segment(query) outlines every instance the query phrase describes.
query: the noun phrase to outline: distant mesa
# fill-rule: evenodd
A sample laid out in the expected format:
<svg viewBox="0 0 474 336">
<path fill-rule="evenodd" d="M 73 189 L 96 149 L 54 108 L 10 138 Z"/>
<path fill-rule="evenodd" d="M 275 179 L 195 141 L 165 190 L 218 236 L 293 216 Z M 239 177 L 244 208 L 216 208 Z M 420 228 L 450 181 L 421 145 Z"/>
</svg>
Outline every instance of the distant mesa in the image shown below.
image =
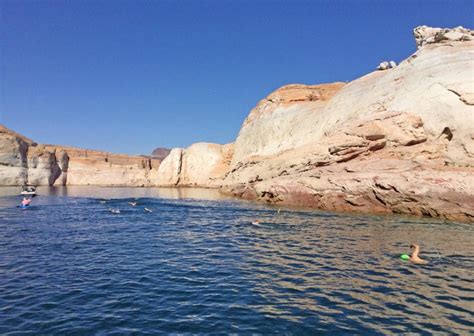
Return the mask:
<svg viewBox="0 0 474 336">
<path fill-rule="evenodd" d="M 161 161 L 165 159 L 169 154 L 171 150 L 171 149 L 160 147 L 158 147 L 152 151 L 151 156 L 152 158 L 161 160 Z"/>
</svg>

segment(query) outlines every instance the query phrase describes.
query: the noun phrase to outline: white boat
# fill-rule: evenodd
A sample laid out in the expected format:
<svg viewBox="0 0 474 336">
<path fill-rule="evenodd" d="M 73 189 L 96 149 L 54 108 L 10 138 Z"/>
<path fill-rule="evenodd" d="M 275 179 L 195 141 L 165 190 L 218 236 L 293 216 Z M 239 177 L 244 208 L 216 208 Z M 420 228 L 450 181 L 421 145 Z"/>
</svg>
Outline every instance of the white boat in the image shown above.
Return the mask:
<svg viewBox="0 0 474 336">
<path fill-rule="evenodd" d="M 36 187 L 34 186 L 23 186 L 22 188 L 21 195 L 34 197 L 35 195 L 36 197 Z"/>
</svg>

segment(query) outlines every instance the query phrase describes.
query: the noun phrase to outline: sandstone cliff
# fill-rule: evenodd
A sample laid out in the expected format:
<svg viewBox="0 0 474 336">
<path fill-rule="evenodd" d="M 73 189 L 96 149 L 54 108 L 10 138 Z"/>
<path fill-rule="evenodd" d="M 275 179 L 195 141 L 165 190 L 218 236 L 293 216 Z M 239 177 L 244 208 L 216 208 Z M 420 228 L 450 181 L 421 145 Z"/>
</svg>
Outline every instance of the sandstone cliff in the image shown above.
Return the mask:
<svg viewBox="0 0 474 336">
<path fill-rule="evenodd" d="M 26 183 L 45 184 L 69 184 L 220 187 L 225 193 L 275 204 L 285 204 L 340 211 L 413 214 L 468 221 L 474 221 L 474 31 L 461 27 L 446 29 L 421 26 L 413 30 L 418 51 L 398 65 L 392 61 L 382 63 L 378 70 L 351 82 L 314 85 L 293 84 L 282 87 L 258 103 L 244 122 L 235 143 L 226 145 L 198 143 L 185 149 L 175 148 L 162 160 L 145 157 L 136 157 L 57 146 L 42 146 L 0 126 L 0 184 L 13 185 Z"/>
<path fill-rule="evenodd" d="M 178 148 L 172 149 L 170 153 L 163 161 L 160 166 L 158 171 L 157 184 L 161 186 L 189 186 L 212 187 L 219 187 L 225 175 L 228 171 L 233 152 L 233 144 L 222 145 L 207 143 L 196 143 L 185 149 Z"/>
<path fill-rule="evenodd" d="M 155 184 L 160 160 L 147 157 L 122 155 L 99 151 L 87 150 L 69 147 L 49 145 L 40 145 L 0 125 L 0 185 L 21 185 L 25 184 L 42 185 L 97 185 L 120 186 L 150 186 Z"/>
<path fill-rule="evenodd" d="M 21 136 L 1 125 L 0 126 L 0 169 L 1 185 L 16 185 L 25 184 L 28 178 L 27 169 L 27 150 L 32 141 Z"/>
<path fill-rule="evenodd" d="M 461 27 L 450 30 L 422 26 L 415 29 L 418 51 L 396 67 L 371 73 L 348 84 L 337 83 L 314 86 L 294 85 L 281 88 L 259 103 L 245 121 L 235 142 L 235 152 L 230 170 L 223 184 L 226 192 L 243 197 L 279 204 L 303 205 L 324 209 L 363 212 L 389 212 L 419 214 L 452 219 L 474 220 L 474 51 L 473 32 Z"/>
<path fill-rule="evenodd" d="M 343 87 L 345 83 L 334 83 L 319 85 L 300 85 L 296 84 L 284 86 L 272 93 L 266 98 L 260 101 L 244 122 L 235 144 L 234 155 L 232 161 L 233 166 L 248 159 L 253 156 L 270 156 L 286 150 L 290 150 L 313 141 L 312 134 L 315 126 L 321 123 L 325 116 L 323 111 L 330 98 Z"/>
<path fill-rule="evenodd" d="M 142 156 L 133 156 L 100 151 L 60 146 L 49 145 L 46 147 L 61 154 L 58 158 L 68 156 L 67 165 L 63 165 L 63 175 L 66 181 L 66 185 L 91 185 L 114 186 L 152 186 L 160 164 L 160 160 Z M 56 184 L 64 183 L 60 178 Z"/>
</svg>

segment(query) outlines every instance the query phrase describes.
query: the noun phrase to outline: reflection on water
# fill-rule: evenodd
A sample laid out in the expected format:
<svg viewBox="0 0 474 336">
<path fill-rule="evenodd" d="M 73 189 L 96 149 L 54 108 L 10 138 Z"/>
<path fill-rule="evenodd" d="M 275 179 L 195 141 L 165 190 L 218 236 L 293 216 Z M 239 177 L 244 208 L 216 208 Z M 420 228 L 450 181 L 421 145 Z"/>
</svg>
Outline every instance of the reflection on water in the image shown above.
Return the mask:
<svg viewBox="0 0 474 336">
<path fill-rule="evenodd" d="M 104 198 L 104 199 L 138 197 L 143 198 L 147 197 L 154 198 L 183 199 L 194 199 L 217 200 L 224 200 L 230 198 L 223 195 L 216 189 L 198 188 L 150 188 L 128 187 L 107 187 L 75 186 L 61 187 L 63 186 L 46 187 L 37 187 L 37 194 L 45 196 L 85 197 Z M 7 196 L 20 195 L 21 187 L 0 187 L 0 196 Z"/>
<path fill-rule="evenodd" d="M 348 215 L 284 210 L 279 214 L 272 208 L 228 199 L 224 201 L 214 190 L 70 187 L 39 190 L 42 196 L 35 198 L 32 209 L 22 210 L 15 207 L 19 199 L 17 192 L 0 198 L 0 334 L 11 332 L 43 334 L 176 333 L 242 333 L 279 334 L 354 333 L 358 334 L 389 333 L 443 333 L 468 334 L 474 329 L 474 226 L 466 224 L 400 217 Z M 398 259 L 413 241 L 422 244 L 422 255 L 431 262 L 425 266 L 412 265 Z M 120 209 L 122 214 L 110 214 L 109 208 Z M 152 209 L 154 213 L 144 213 L 144 207 Z M 139 203 L 134 207 L 129 205 L 130 200 Z M 258 217 L 260 224 L 251 224 Z"/>
</svg>

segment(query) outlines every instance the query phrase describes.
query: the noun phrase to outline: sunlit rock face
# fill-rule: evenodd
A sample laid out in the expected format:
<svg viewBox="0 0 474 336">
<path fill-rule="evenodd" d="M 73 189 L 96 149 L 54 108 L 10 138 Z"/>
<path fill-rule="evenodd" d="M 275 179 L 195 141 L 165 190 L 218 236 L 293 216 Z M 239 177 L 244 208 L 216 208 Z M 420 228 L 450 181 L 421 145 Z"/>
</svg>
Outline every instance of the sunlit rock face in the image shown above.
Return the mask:
<svg viewBox="0 0 474 336">
<path fill-rule="evenodd" d="M 10 130 L 2 125 L 0 125 L 0 185 L 22 185 L 28 182 L 27 158 L 28 148 L 35 143 L 34 142 Z"/>
<path fill-rule="evenodd" d="M 26 184 L 41 185 L 98 185 L 121 186 L 150 186 L 154 184 L 160 161 L 148 157 L 132 156 L 60 146 L 46 145 L 40 145 L 0 125 L 0 185 L 22 185 Z"/>
<path fill-rule="evenodd" d="M 345 83 L 335 83 L 319 85 L 308 85 L 294 84 L 285 86 L 277 90 L 259 102 L 246 119 L 240 131 L 235 143 L 232 167 L 251 158 L 275 155 L 286 150 L 291 150 L 302 145 L 313 142 L 311 134 L 315 126 L 319 124 L 324 118 L 324 109 L 331 97 L 343 87 Z"/>
<path fill-rule="evenodd" d="M 184 150 L 181 148 L 173 148 L 168 155 L 163 161 L 160 166 L 158 170 L 157 178 L 156 183 L 162 186 L 175 186 L 179 184 L 182 164 L 182 158 Z"/>
<path fill-rule="evenodd" d="M 292 84 L 280 88 L 258 103 L 245 120 L 235 142 L 228 145 L 197 143 L 185 149 L 175 148 L 162 160 L 145 157 L 136 157 L 57 146 L 41 146 L 5 128 L 0 128 L 0 185 L 17 185 L 25 183 L 71 185 L 187 186 L 220 187 L 223 192 L 248 199 L 253 199 L 275 204 L 285 204 L 341 211 L 413 214 L 474 222 L 474 31 L 461 27 L 450 29 L 421 26 L 414 29 L 417 51 L 397 65 L 391 64 L 348 83 L 334 83 L 315 85 Z"/>
<path fill-rule="evenodd" d="M 302 205 L 332 210 L 405 213 L 471 221 L 474 217 L 474 55 L 473 32 L 464 28 L 438 29 L 419 27 L 415 29 L 418 51 L 394 68 L 374 72 L 346 84 L 338 83 L 313 86 L 291 85 L 279 89 L 258 104 L 245 121 L 235 142 L 235 152 L 230 170 L 223 183 L 224 191 L 244 198 L 260 200 L 276 204 Z M 284 94 L 291 89 L 291 97 Z M 315 90 L 310 99 L 309 90 Z"/>
<path fill-rule="evenodd" d="M 58 164 L 56 158 L 55 151 L 48 150 L 45 146 L 40 145 L 29 147 L 27 158 L 28 176 L 28 184 L 35 185 L 53 185 L 56 180 L 61 174 L 61 169 Z"/>
<path fill-rule="evenodd" d="M 61 168 L 63 180 L 58 179 L 58 184 L 69 185 L 92 185 L 115 186 L 152 186 L 154 183 L 154 176 L 157 172 L 161 160 L 143 156 L 132 156 L 121 154 L 116 154 L 107 152 L 60 146 L 47 146 L 57 153 L 57 160 L 58 164 Z"/>
<path fill-rule="evenodd" d="M 220 186 L 225 175 L 228 171 L 233 152 L 233 144 L 222 145 L 209 143 L 196 143 L 185 149 L 178 148 L 172 149 L 170 153 L 163 161 L 158 171 L 158 177 L 157 184 L 161 186 L 189 186 L 216 187 Z"/>
<path fill-rule="evenodd" d="M 42 185 L 52 185 L 57 178 L 62 173 L 56 161 L 55 153 L 44 146 L 39 145 L 31 140 L 0 125 L 0 185 L 23 185 L 27 184 Z"/>
</svg>

